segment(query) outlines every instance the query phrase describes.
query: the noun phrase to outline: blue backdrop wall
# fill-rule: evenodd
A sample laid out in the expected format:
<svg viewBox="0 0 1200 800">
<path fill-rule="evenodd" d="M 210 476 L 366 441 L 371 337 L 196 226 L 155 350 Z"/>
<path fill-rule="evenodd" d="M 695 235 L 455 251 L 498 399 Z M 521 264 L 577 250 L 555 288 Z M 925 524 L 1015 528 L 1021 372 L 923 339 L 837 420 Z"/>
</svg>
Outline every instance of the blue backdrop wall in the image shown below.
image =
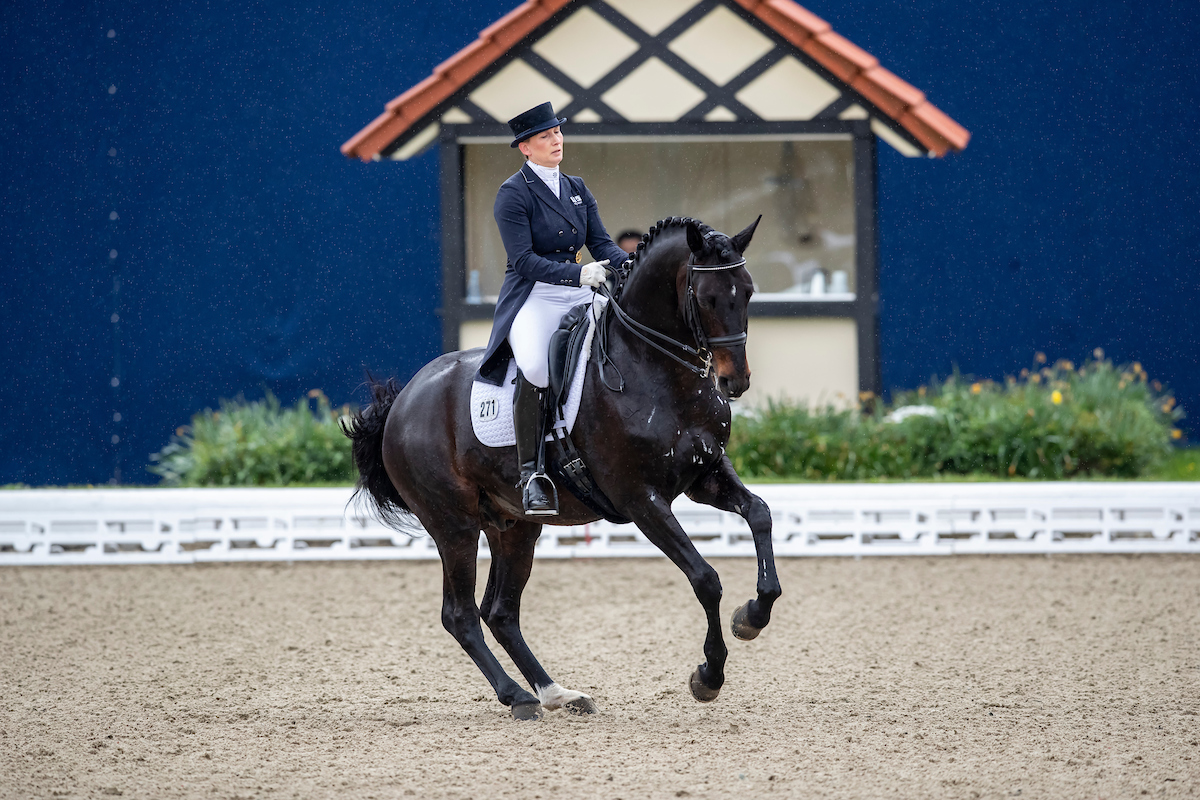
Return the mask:
<svg viewBox="0 0 1200 800">
<path fill-rule="evenodd" d="M 287 403 L 318 387 L 337 403 L 355 399 L 364 368 L 406 378 L 439 351 L 436 161 L 432 153 L 407 163 L 360 164 L 342 158 L 338 145 L 514 5 L 516 0 L 464 0 L 287 4 L 269 0 L 151 3 L 21 2 L 0 12 L 3 49 L 0 251 L 8 258 L 0 283 L 0 308 L 6 327 L 0 365 L 0 483 L 153 483 L 146 461 L 193 412 L 239 393 L 254 398 L 269 389 Z M 880 146 L 884 386 L 908 388 L 953 368 L 995 379 L 1029 364 L 1035 350 L 1078 361 L 1099 345 L 1117 360 L 1139 360 L 1200 414 L 1198 242 L 1200 147 L 1196 144 L 1200 5 L 1166 1 L 1148 10 L 1121 1 L 948 2 L 814 0 L 808 7 L 914 85 L 974 134 L 967 151 L 943 160 L 906 159 Z"/>
</svg>

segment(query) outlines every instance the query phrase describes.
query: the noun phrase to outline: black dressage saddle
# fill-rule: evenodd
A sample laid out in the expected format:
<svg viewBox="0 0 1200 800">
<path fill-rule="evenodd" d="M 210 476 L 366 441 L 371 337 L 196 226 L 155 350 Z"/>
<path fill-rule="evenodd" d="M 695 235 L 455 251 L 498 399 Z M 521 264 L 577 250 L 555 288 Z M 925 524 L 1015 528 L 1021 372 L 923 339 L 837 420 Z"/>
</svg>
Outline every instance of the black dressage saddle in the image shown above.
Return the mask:
<svg viewBox="0 0 1200 800">
<path fill-rule="evenodd" d="M 546 408 L 544 418 L 548 420 L 557 420 L 562 413 L 572 383 L 582 361 L 583 346 L 589 327 L 588 317 L 591 303 L 576 306 L 563 316 L 559 328 L 552 333 L 549 346 L 549 389 L 545 397 Z M 616 511 L 611 502 L 596 485 L 580 453 L 564 427 L 554 427 L 552 433 L 555 454 L 550 460 L 550 470 L 553 477 L 589 508 L 610 522 L 623 524 L 631 521 Z"/>
<path fill-rule="evenodd" d="M 550 339 L 548 356 L 550 399 L 554 408 L 560 409 L 565 405 L 570 387 L 581 360 L 582 348 L 589 327 L 588 318 L 590 303 L 575 306 L 563 316 L 558 329 L 553 332 Z"/>
</svg>

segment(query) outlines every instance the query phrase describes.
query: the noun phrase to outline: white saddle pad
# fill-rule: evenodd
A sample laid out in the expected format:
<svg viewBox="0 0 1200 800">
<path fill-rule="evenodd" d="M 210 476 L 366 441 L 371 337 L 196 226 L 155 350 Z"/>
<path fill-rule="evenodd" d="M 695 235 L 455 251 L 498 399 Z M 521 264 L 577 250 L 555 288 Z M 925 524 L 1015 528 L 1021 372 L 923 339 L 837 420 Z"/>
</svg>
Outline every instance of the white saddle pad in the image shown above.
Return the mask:
<svg viewBox="0 0 1200 800">
<path fill-rule="evenodd" d="M 477 380 L 472 383 L 470 406 L 474 434 L 483 445 L 491 447 L 506 447 L 515 446 L 516 440 L 513 413 L 513 401 L 517 368 L 515 359 L 510 359 L 505 379 L 501 386 L 496 386 Z M 565 427 L 568 432 L 572 432 L 577 417 L 581 401 L 582 391 L 596 326 L 593 314 L 587 314 L 588 327 L 578 368 L 571 383 L 562 416 L 554 423 L 553 428 Z"/>
</svg>

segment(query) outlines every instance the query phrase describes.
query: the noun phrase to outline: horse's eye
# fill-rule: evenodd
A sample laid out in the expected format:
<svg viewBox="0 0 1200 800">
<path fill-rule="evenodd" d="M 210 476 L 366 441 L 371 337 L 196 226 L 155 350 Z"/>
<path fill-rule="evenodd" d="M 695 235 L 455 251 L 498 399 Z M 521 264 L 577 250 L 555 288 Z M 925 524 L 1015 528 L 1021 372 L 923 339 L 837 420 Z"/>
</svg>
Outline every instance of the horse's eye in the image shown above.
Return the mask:
<svg viewBox="0 0 1200 800">
<path fill-rule="evenodd" d="M 715 308 L 715 297 L 709 295 L 706 295 L 698 297 L 698 303 L 701 308 L 708 310 Z"/>
</svg>

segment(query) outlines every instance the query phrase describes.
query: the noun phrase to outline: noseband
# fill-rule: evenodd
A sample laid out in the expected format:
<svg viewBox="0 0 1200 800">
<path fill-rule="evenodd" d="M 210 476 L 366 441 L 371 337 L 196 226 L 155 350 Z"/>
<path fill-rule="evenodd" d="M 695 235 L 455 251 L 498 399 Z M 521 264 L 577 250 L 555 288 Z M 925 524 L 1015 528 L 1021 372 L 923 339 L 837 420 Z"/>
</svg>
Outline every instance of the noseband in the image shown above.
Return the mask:
<svg viewBox="0 0 1200 800">
<path fill-rule="evenodd" d="M 634 335 L 657 350 L 703 378 L 707 378 L 712 374 L 713 356 L 711 348 L 729 347 L 743 345 L 747 340 L 747 332 L 722 336 L 710 337 L 704 330 L 700 320 L 700 311 L 694 287 L 694 273 L 700 271 L 721 271 L 739 268 L 747 264 L 744 258 L 734 263 L 715 265 L 702 265 L 694 264 L 694 255 L 688 258 L 684 310 L 685 320 L 697 343 L 696 349 L 640 323 L 630 317 L 618 304 L 606 285 L 602 285 L 600 292 L 610 300 L 606 307 L 612 308 L 617 319 Z M 650 338 L 654 338 L 700 360 L 703 365 L 697 366 L 671 352 Z M 603 380 L 603 362 L 608 361 L 606 343 L 601 341 L 602 355 L 600 369 Z M 607 387 L 616 391 L 622 391 L 624 383 L 622 378 L 619 388 L 614 389 L 604 380 Z"/>
</svg>

